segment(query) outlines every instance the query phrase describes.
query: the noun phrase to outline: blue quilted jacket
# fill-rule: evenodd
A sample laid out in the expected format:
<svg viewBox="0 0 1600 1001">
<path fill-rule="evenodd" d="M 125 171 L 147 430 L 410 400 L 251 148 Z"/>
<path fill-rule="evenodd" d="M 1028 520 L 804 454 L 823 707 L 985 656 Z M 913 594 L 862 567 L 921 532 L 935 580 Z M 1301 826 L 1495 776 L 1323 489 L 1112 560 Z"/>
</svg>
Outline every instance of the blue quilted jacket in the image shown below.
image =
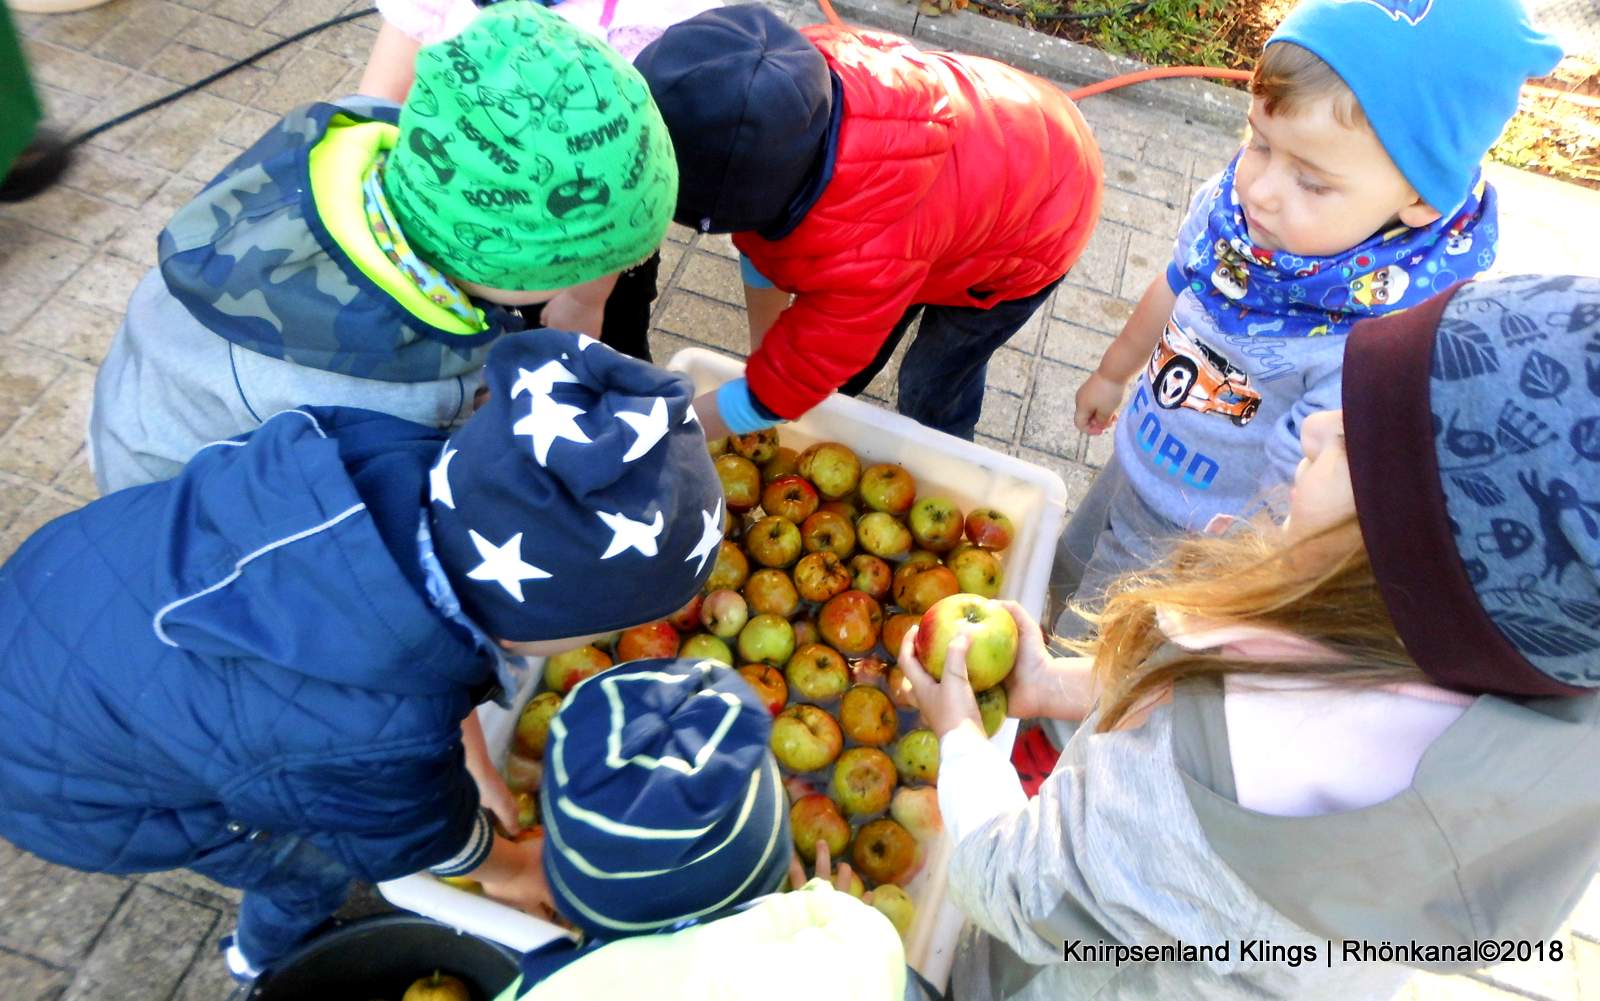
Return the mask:
<svg viewBox="0 0 1600 1001">
<path fill-rule="evenodd" d="M 80 869 L 127 873 L 177 867 L 253 831 L 302 834 L 368 881 L 391 878 L 446 861 L 467 843 L 477 819 L 477 792 L 464 764 L 459 724 L 493 680 L 493 666 L 428 603 L 416 562 L 416 537 L 428 466 L 435 460 L 444 433 L 384 415 L 347 408 L 309 408 L 279 414 L 247 437 L 205 448 L 172 480 L 117 492 L 45 525 L 0 568 L 0 836 L 49 860 Z"/>
</svg>

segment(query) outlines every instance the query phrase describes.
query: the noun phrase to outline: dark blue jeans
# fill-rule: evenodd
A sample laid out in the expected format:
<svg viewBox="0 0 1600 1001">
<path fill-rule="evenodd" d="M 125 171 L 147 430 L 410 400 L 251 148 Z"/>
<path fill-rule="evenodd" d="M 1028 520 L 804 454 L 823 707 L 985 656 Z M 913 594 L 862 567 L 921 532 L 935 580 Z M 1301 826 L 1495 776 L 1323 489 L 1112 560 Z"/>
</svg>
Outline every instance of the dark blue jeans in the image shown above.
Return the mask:
<svg viewBox="0 0 1600 1001">
<path fill-rule="evenodd" d="M 900 319 L 874 360 L 838 391 L 857 397 L 883 368 L 920 313 L 922 321 L 898 372 L 898 411 L 924 425 L 972 441 L 982 408 L 988 359 L 1022 327 L 1054 291 L 1061 278 L 1029 297 L 999 302 L 989 309 L 931 305 L 912 305 Z"/>
<path fill-rule="evenodd" d="M 265 970 L 286 956 L 333 915 L 343 902 L 352 884 L 352 874 L 338 861 L 301 837 L 289 835 L 267 837 L 254 841 L 242 838 L 209 852 L 188 867 L 216 881 L 245 891 L 239 914 L 235 941 L 245 957 L 255 967 Z"/>
</svg>

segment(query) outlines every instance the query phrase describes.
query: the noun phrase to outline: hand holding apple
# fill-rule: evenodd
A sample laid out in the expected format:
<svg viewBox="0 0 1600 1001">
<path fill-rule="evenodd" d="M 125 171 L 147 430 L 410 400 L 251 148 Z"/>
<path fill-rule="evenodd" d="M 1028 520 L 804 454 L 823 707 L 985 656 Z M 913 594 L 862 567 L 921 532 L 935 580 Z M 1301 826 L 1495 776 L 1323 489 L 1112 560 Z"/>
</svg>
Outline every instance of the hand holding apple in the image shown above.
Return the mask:
<svg viewBox="0 0 1600 1001">
<path fill-rule="evenodd" d="M 544 839 L 540 836 L 514 841 L 498 837 L 493 838 L 489 855 L 482 864 L 468 874 L 482 885 L 485 895 L 535 916 L 550 920 L 557 918 L 552 896 L 543 873 L 542 858 Z"/>
<path fill-rule="evenodd" d="M 1010 613 L 1018 628 L 1017 661 L 1005 683 L 1009 715 L 1020 719 L 1050 718 L 1080 722 L 1092 710 L 1095 699 L 1091 659 L 1084 657 L 1053 657 L 1046 648 L 1042 630 L 1026 609 L 1016 602 L 1006 601 L 1000 603 Z"/>
<path fill-rule="evenodd" d="M 917 658 L 915 649 L 920 625 L 908 631 L 899 651 L 898 665 L 911 689 L 911 697 L 929 728 L 941 738 L 947 733 L 961 726 L 972 726 L 978 734 L 983 734 L 981 713 L 967 674 L 966 656 L 972 640 L 965 631 L 957 635 L 946 648 L 942 681 L 932 678 Z"/>
</svg>

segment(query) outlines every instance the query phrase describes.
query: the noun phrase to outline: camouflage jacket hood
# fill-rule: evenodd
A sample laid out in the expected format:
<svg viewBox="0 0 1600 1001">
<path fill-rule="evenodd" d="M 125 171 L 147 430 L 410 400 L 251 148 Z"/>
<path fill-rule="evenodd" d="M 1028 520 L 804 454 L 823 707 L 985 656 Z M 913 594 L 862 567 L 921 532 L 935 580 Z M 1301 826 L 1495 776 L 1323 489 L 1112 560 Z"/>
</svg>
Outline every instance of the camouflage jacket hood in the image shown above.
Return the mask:
<svg viewBox="0 0 1600 1001">
<path fill-rule="evenodd" d="M 311 368 L 386 382 L 412 383 L 448 378 L 478 370 L 495 338 L 526 326 L 517 314 L 479 300 L 488 328 L 470 335 L 449 332 L 418 318 L 357 266 L 325 227 L 313 200 L 308 153 L 325 137 L 336 115 L 347 121 L 396 123 L 399 109 L 392 103 L 356 97 L 333 103 L 316 103 L 293 110 L 231 163 L 172 218 L 158 240 L 159 268 L 169 291 L 197 321 L 220 336 L 244 348 Z"/>
</svg>

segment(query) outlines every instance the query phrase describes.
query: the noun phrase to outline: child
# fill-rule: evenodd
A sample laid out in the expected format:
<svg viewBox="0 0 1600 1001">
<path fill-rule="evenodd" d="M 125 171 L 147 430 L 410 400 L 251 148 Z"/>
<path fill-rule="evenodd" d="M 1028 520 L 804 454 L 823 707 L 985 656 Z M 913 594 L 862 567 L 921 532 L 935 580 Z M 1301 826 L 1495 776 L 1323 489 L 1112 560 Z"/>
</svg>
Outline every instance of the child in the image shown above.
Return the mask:
<svg viewBox="0 0 1600 1001">
<path fill-rule="evenodd" d="M 985 741 L 961 657 L 952 653 L 937 684 L 916 665 L 910 636 L 900 659 L 928 725 L 943 735 L 939 793 L 953 847 L 949 891 L 976 927 L 957 958 L 954 996 L 975 1001 L 998 997 L 1381 998 L 1398 991 L 1414 966 L 1457 972 L 1496 962 L 1476 941 L 1527 940 L 1543 959 L 1565 959 L 1553 931 L 1586 889 L 1600 857 L 1600 790 L 1593 764 L 1600 744 L 1600 487 L 1600 393 L 1581 387 L 1585 349 L 1600 342 L 1600 279 L 1529 277 L 1472 283 L 1399 314 L 1359 324 L 1345 339 L 1344 408 L 1307 417 L 1287 522 L 1191 539 L 1164 570 L 1110 598 L 1089 660 L 1048 658 L 1033 620 L 1013 605 L 1025 642 L 1009 684 L 1013 712 L 1085 721 L 1034 801 L 1026 799 L 1005 759 Z M 1114 966 L 1116 945 L 1172 949 Z"/>
<path fill-rule="evenodd" d="M 540 309 L 540 325 L 585 332 L 620 351 L 649 362 L 651 356 L 648 339 L 652 302 L 655 298 L 660 259 L 658 252 L 635 267 L 563 290 Z M 413 82 L 415 57 L 421 46 L 439 43 L 459 33 L 490 0 L 385 0 L 377 5 L 384 20 L 357 92 L 400 103 L 404 101 Z M 713 0 L 574 0 L 540 0 L 564 18 L 602 39 L 626 59 L 631 59 L 668 25 L 720 4 Z"/>
<path fill-rule="evenodd" d="M 376 882 L 427 868 L 444 875 L 470 875 L 498 898 L 534 911 L 548 902 L 537 881 L 538 845 L 494 837 L 479 810 L 480 790 L 504 797 L 503 781 L 463 766 L 462 723 L 480 700 L 518 687 L 510 654 L 549 654 L 673 612 L 699 590 L 712 571 L 723 519 L 720 487 L 690 408 L 690 384 L 572 333 L 541 330 L 504 337 L 489 354 L 487 402 L 455 435 L 367 410 L 305 407 L 277 414 L 249 435 L 207 446 L 173 479 L 116 493 L 42 527 L 0 570 L 0 836 L 59 865 L 116 873 L 187 867 L 245 892 L 229 968 L 246 978 L 279 960 L 336 909 L 352 876 Z"/>
<path fill-rule="evenodd" d="M 1262 490 L 1286 482 L 1296 466 L 1300 426 L 1312 413 L 1338 407 L 1343 336 L 1358 319 L 1405 308 L 1491 266 L 1498 234 L 1495 193 L 1480 177 L 1478 164 L 1516 108 L 1522 82 L 1555 66 L 1561 49 L 1531 27 L 1519 0 L 1454 0 L 1448 3 L 1404 3 L 1399 0 L 1301 0 L 1269 40 L 1253 77 L 1249 139 L 1230 165 L 1196 194 L 1166 275 L 1153 280 L 1120 334 L 1076 395 L 1076 426 L 1094 435 L 1117 423 L 1114 454 L 1069 524 L 1061 543 L 1053 592 L 1092 609 L 1113 577 L 1155 562 L 1170 537 L 1203 529 L 1218 515 L 1242 515 Z M 1086 624 L 1068 609 L 1055 625 L 1061 635 L 1081 635 Z M 1127 382 L 1138 377 L 1122 419 L 1114 417 Z"/>
<path fill-rule="evenodd" d="M 704 232 L 729 233 L 745 258 L 753 349 L 745 376 L 696 401 L 709 434 L 753 431 L 801 415 L 837 389 L 854 395 L 864 389 L 920 314 L 922 323 L 899 371 L 898 410 L 931 427 L 971 439 L 981 410 L 987 360 L 1043 303 L 1084 247 L 1097 218 L 1102 184 L 1098 151 L 1077 109 L 1054 86 L 995 62 L 952 53 L 925 53 L 892 36 L 827 25 L 796 31 L 761 4 L 743 4 L 705 13 L 669 29 L 636 59 L 672 133 L 681 179 L 675 220 Z"/>
<path fill-rule="evenodd" d="M 403 109 L 363 99 L 308 105 L 289 114 L 176 215 L 160 238 L 160 265 L 141 282 L 97 380 L 89 442 L 102 492 L 170 476 L 205 443 L 246 431 L 279 410 L 309 402 L 363 407 L 446 429 L 468 415 L 485 354 L 495 339 L 526 324 L 511 307 L 540 303 L 562 289 L 632 266 L 653 253 L 667 226 L 677 181 L 669 139 L 639 75 L 602 44 L 534 4 L 507 1 L 484 13 L 462 34 L 417 56 L 417 84 Z"/>
</svg>

